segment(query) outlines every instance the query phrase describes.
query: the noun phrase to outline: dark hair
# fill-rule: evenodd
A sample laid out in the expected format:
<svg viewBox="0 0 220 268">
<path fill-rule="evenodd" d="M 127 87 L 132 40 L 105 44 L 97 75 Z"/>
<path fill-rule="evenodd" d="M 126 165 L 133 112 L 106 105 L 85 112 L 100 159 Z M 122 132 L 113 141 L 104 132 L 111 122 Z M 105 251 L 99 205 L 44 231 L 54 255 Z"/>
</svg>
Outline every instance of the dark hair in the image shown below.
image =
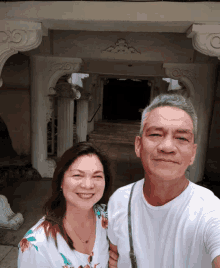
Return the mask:
<svg viewBox="0 0 220 268">
<path fill-rule="evenodd" d="M 52 195 L 45 204 L 43 208 L 43 212 L 46 216 L 45 221 L 41 224 L 44 228 L 47 238 L 51 235 L 55 240 L 56 247 L 57 245 L 56 233 L 60 233 L 62 235 L 72 249 L 74 250 L 72 240 L 68 236 L 63 227 L 63 218 L 66 212 L 66 201 L 62 191 L 60 191 L 63 178 L 65 173 L 73 162 L 79 157 L 85 155 L 96 155 L 99 159 L 103 166 L 105 178 L 105 187 L 103 197 L 96 203 L 99 204 L 103 203 L 103 200 L 107 200 L 106 196 L 108 195 L 109 188 L 112 175 L 110 166 L 109 161 L 105 153 L 96 148 L 93 144 L 86 142 L 81 142 L 76 144 L 75 144 L 63 154 L 61 158 L 57 163 L 56 169 L 55 169 L 52 181 Z"/>
</svg>

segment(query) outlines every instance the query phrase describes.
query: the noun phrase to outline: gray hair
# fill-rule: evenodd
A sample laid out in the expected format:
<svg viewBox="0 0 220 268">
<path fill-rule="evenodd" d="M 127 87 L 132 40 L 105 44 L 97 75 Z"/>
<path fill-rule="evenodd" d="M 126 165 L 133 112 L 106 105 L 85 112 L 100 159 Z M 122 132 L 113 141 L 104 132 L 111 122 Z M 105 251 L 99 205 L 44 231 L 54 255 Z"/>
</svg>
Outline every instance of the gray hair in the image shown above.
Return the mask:
<svg viewBox="0 0 220 268">
<path fill-rule="evenodd" d="M 192 102 L 187 98 L 179 94 L 161 94 L 156 97 L 153 100 L 150 104 L 150 105 L 145 108 L 142 113 L 141 126 L 139 135 L 142 136 L 143 132 L 143 123 L 146 118 L 146 114 L 156 108 L 161 107 L 167 106 L 174 107 L 178 108 L 186 112 L 191 118 L 193 122 L 194 143 L 197 136 L 197 132 L 198 120 L 197 115 L 193 106 Z"/>
</svg>

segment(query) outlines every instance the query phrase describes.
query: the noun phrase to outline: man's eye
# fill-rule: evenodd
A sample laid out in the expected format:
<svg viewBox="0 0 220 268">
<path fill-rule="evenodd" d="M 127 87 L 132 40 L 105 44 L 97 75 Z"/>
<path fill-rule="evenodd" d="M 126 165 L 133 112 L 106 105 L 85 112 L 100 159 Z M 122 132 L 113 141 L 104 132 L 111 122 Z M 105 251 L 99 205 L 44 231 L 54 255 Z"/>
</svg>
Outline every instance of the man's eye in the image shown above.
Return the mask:
<svg viewBox="0 0 220 268">
<path fill-rule="evenodd" d="M 184 141 L 188 141 L 189 140 L 183 137 L 177 137 L 177 139 Z"/>
<path fill-rule="evenodd" d="M 151 134 L 148 136 L 161 136 L 161 134 L 155 133 Z"/>
<path fill-rule="evenodd" d="M 73 177 L 80 177 L 82 175 L 76 174 L 74 174 Z"/>
<path fill-rule="evenodd" d="M 94 176 L 97 178 L 102 178 L 102 176 Z"/>
</svg>

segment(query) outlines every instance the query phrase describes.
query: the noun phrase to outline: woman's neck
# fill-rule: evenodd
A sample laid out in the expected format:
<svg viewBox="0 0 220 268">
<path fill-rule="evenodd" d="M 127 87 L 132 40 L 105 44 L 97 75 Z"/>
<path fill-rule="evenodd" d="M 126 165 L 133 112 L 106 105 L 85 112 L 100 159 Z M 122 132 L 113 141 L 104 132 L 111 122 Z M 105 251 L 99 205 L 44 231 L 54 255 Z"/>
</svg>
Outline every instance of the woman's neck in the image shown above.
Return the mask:
<svg viewBox="0 0 220 268">
<path fill-rule="evenodd" d="M 93 208 L 89 209 L 90 210 L 85 210 L 79 209 L 75 207 L 67 207 L 66 213 L 64 219 L 70 224 L 74 227 L 74 226 L 78 227 L 76 226 L 86 227 L 86 226 L 91 224 L 91 222 L 94 218 L 94 213 Z"/>
</svg>

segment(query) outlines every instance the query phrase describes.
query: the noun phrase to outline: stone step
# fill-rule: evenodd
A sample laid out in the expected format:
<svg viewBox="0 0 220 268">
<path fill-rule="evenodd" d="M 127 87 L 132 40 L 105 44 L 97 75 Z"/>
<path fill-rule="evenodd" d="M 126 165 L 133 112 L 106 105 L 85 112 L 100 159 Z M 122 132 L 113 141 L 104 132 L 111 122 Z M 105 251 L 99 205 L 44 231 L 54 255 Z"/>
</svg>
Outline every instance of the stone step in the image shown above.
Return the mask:
<svg viewBox="0 0 220 268">
<path fill-rule="evenodd" d="M 108 134 L 104 135 L 103 133 L 93 133 L 89 134 L 89 136 L 90 138 L 105 139 L 122 140 L 134 140 L 136 136 L 134 135 L 116 135 L 110 134 L 106 135 Z"/>
<path fill-rule="evenodd" d="M 139 129 L 141 124 L 140 123 L 139 121 L 138 123 L 134 122 L 133 124 L 119 123 L 114 123 L 106 122 L 98 121 L 100 122 L 95 122 L 94 126 L 97 127 L 107 127 L 122 128 L 130 128 Z"/>
<path fill-rule="evenodd" d="M 139 134 L 139 131 L 133 132 L 128 131 L 130 130 L 125 131 L 113 130 L 114 131 L 103 129 L 98 129 L 94 130 L 91 134 L 96 134 L 111 135 L 117 135 L 121 136 L 119 135 L 125 136 L 123 135 L 131 136 L 135 136 Z"/>
<path fill-rule="evenodd" d="M 134 145 L 134 141 L 124 140 L 120 140 L 114 139 L 116 140 L 108 139 L 100 139 L 94 138 L 96 139 L 92 138 L 89 138 L 90 143 L 91 142 L 95 142 L 94 143 L 96 142 L 108 144 L 108 143 L 117 144 L 123 144 Z"/>
<path fill-rule="evenodd" d="M 89 141 L 99 142 L 106 143 L 116 143 L 134 145 L 135 139 L 135 138 L 139 133 L 140 127 L 140 123 L 139 121 L 117 122 L 101 121 L 97 121 L 99 122 L 95 122 L 94 129 L 94 131 L 89 134 Z"/>
</svg>

